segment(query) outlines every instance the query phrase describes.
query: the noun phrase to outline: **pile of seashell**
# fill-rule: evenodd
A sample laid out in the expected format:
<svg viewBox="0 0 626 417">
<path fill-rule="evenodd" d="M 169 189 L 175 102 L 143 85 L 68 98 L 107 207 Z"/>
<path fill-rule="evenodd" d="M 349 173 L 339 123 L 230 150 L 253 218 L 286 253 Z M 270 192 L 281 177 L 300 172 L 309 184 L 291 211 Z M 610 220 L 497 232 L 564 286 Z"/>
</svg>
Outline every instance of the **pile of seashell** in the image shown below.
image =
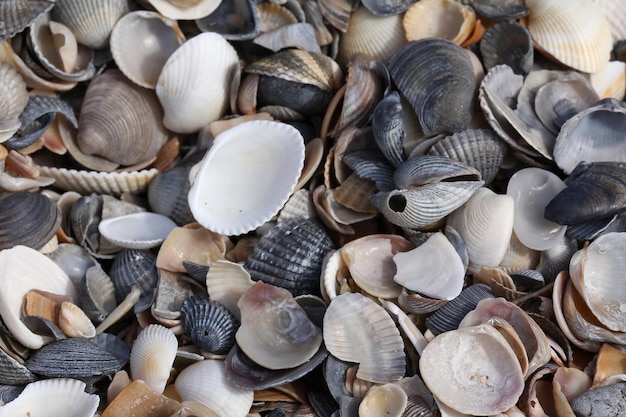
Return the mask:
<svg viewBox="0 0 626 417">
<path fill-rule="evenodd" d="M 0 0 L 0 416 L 323 417 L 626 416 L 626 141 L 626 0 Z"/>
</svg>

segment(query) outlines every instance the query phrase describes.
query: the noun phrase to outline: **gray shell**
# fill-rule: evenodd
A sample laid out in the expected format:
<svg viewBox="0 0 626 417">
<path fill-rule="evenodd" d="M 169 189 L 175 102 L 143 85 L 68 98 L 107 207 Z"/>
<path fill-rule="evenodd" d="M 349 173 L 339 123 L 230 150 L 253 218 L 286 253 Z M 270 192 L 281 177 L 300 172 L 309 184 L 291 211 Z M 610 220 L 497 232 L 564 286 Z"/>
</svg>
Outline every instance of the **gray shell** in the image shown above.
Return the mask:
<svg viewBox="0 0 626 417">
<path fill-rule="evenodd" d="M 426 320 L 426 325 L 429 330 L 436 335 L 440 334 L 444 332 L 457 329 L 459 324 L 468 312 L 474 309 L 480 300 L 487 298 L 495 298 L 488 286 L 484 284 L 473 284 L 463 289 L 457 297 L 447 303 L 437 310 L 430 316 Z"/>
<path fill-rule="evenodd" d="M 386 95 L 376 106 L 372 115 L 372 129 L 375 140 L 378 146 L 389 162 L 396 167 L 406 160 L 406 155 L 403 148 L 406 132 L 402 116 L 402 107 L 400 95 L 395 91 Z"/>
<path fill-rule="evenodd" d="M 527 74 L 531 71 L 534 60 L 534 53 L 533 44 L 530 34 L 526 28 L 520 24 L 514 21 L 505 21 L 496 24 L 488 29 L 483 36 L 480 42 L 480 50 L 484 66 L 488 70 L 493 67 L 501 64 L 505 64 L 511 67 L 516 74 Z"/>
<path fill-rule="evenodd" d="M 21 363 L 2 349 L 0 349 L 0 384 L 17 385 L 24 385 L 37 380 L 36 376 Z"/>
<path fill-rule="evenodd" d="M 208 352 L 219 355 L 226 355 L 235 343 L 235 334 L 239 326 L 239 322 L 224 306 L 217 302 L 208 299 L 204 299 L 196 296 L 192 296 L 183 301 L 180 312 L 183 327 L 185 332 L 202 352 Z"/>
<path fill-rule="evenodd" d="M 344 155 L 343 160 L 350 168 L 352 168 L 359 177 L 372 180 L 376 183 L 376 187 L 381 191 L 389 191 L 395 188 L 393 177 L 395 169 L 389 162 L 382 153 L 374 150 L 360 150 Z"/>
<path fill-rule="evenodd" d="M 115 287 L 116 298 L 118 303 L 122 302 L 129 293 L 134 285 L 138 285 L 141 290 L 141 296 L 138 302 L 135 306 L 135 312 L 140 312 L 150 307 L 154 299 L 156 288 L 158 281 L 158 274 L 156 264 L 156 257 L 152 252 L 135 249 L 124 249 L 116 255 L 110 270 L 110 277 Z"/>
<path fill-rule="evenodd" d="M 3 24 L 0 27 L 0 42 L 12 37 L 31 25 L 39 16 L 46 13 L 54 7 L 55 2 L 51 0 L 5 0 L 0 2 L 0 20 Z"/>
</svg>

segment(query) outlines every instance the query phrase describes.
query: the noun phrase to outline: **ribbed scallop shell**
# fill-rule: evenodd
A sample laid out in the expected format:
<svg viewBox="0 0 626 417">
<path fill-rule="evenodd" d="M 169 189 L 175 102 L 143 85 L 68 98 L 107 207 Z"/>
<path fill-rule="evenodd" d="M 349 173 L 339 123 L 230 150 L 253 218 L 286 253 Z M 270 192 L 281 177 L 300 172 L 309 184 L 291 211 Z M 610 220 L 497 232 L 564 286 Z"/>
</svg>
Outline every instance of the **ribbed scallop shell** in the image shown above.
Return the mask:
<svg viewBox="0 0 626 417">
<path fill-rule="evenodd" d="M 219 355 L 225 355 L 235 343 L 235 334 L 239 325 L 239 321 L 222 305 L 215 301 L 194 296 L 183 301 L 181 308 L 181 318 L 183 327 L 186 333 L 201 351 L 213 353 Z"/>
<path fill-rule="evenodd" d="M 294 295 L 317 293 L 319 286 L 319 280 L 324 255 L 334 246 L 324 227 L 315 219 L 294 218 L 281 223 L 267 235 L 263 236 L 255 247 L 253 253 L 245 260 L 244 267 L 250 274 L 252 279 L 288 289 Z"/>
<path fill-rule="evenodd" d="M 102 156 L 113 162 L 123 165 L 134 165 L 155 157 L 158 151 L 167 139 L 167 133 L 161 121 L 162 111 L 154 92 L 137 86 L 124 77 L 119 71 L 111 70 L 100 75 L 91 82 L 86 93 L 81 109 L 77 139 L 78 144 L 83 152 Z"/>
<path fill-rule="evenodd" d="M 12 37 L 26 28 L 31 25 L 34 20 L 39 16 L 47 12 L 54 7 L 55 2 L 50 0 L 9 0 L 0 2 L 0 21 L 4 23 L 0 29 L 0 42 Z"/>
<path fill-rule="evenodd" d="M 239 59 L 236 51 L 220 34 L 206 32 L 198 35 L 186 41 L 168 58 L 157 80 L 156 92 L 164 111 L 163 123 L 169 129 L 179 133 L 189 133 L 197 131 L 225 114 L 229 105 L 231 84 L 234 76 L 239 70 Z"/>
<path fill-rule="evenodd" d="M 185 39 L 176 22 L 155 12 L 139 10 L 124 15 L 115 25 L 111 33 L 110 46 L 111 53 L 118 67 L 128 79 L 143 87 L 154 89 L 160 73 L 167 60 L 176 49 L 183 43 Z M 150 61 L 150 65 L 145 64 Z"/>
<path fill-rule="evenodd" d="M 130 369 L 133 380 L 143 380 L 155 393 L 162 393 L 169 378 L 171 369 L 175 359 L 178 346 L 177 338 L 171 330 L 158 324 L 146 326 L 139 334 L 132 347 L 130 357 Z"/>
<path fill-rule="evenodd" d="M 208 294 L 211 299 L 224 306 L 239 320 L 241 316 L 237 303 L 239 299 L 248 289 L 254 285 L 254 281 L 251 280 L 250 275 L 240 264 L 224 260 L 218 260 L 212 264 L 206 276 L 206 285 Z"/>
<path fill-rule="evenodd" d="M 99 264 L 88 269 L 85 273 L 79 287 L 80 305 L 87 316 L 96 324 L 100 323 L 116 308 L 115 288 L 112 281 Z"/>
<path fill-rule="evenodd" d="M 220 4 L 224 0 L 149 0 L 149 3 L 161 14 L 168 18 L 178 20 L 190 20 L 199 19 L 212 13 Z"/>
<path fill-rule="evenodd" d="M 459 132 L 444 138 L 431 147 L 427 154 L 432 155 L 438 155 L 454 159 L 474 168 L 479 171 L 487 186 L 492 182 L 500 168 L 506 152 L 506 145 L 494 131 L 486 129 L 479 129 L 477 130 L 467 130 Z"/>
<path fill-rule="evenodd" d="M 60 211 L 52 200 L 38 193 L 15 192 L 13 193 L 4 193 L 0 198 L 0 240 L 0 249 L 6 249 L 18 245 L 24 245 L 38 250 L 54 237 L 58 230 L 61 223 Z"/>
<path fill-rule="evenodd" d="M 0 91 L 2 91 L 0 98 L 0 143 L 8 140 L 20 127 L 19 116 L 25 108 L 28 102 L 28 93 L 26 89 L 26 85 L 21 76 L 9 63 L 0 62 Z"/>
<path fill-rule="evenodd" d="M 45 379 L 28 384 L 17 398 L 0 408 L 0 416 L 4 417 L 15 416 L 51 416 L 55 415 L 67 417 L 92 417 L 97 409 L 101 398 L 95 394 L 86 393 L 86 383 L 77 379 L 65 378 Z"/>
<path fill-rule="evenodd" d="M 124 249 L 116 255 L 110 270 L 110 277 L 114 284 L 117 301 L 120 302 L 129 294 L 133 286 L 139 286 L 141 290 L 142 295 L 138 303 L 135 307 L 136 311 L 142 311 L 149 307 L 154 297 L 155 290 L 158 280 L 158 275 L 156 265 L 156 255 L 147 251 L 136 249 Z"/>
<path fill-rule="evenodd" d="M 66 301 L 61 304 L 58 321 L 59 328 L 69 337 L 75 337 L 88 339 L 93 337 L 96 335 L 96 331 L 95 327 L 89 318 L 81 308 L 77 305 Z"/>
<path fill-rule="evenodd" d="M 434 155 L 419 155 L 409 159 L 397 168 L 394 174 L 394 182 L 397 188 L 402 189 L 407 189 L 426 184 L 430 184 L 443 181 L 450 182 L 454 181 L 458 179 L 480 181 L 480 173 L 474 168 L 456 160 L 445 157 Z"/>
<path fill-rule="evenodd" d="M 404 376 L 406 361 L 403 342 L 398 329 L 391 317 L 382 307 L 360 293 L 343 293 L 332 300 L 325 313 L 323 326 L 324 342 L 329 352 L 340 360 L 359 363 L 357 377 L 369 381 L 382 383 L 397 381 Z"/>
<path fill-rule="evenodd" d="M 19 360 L 13 355 L 8 354 L 4 349 L 0 349 L 0 384 L 15 385 L 24 385 L 36 380 L 37 378 L 34 374 L 25 367 L 22 360 Z"/>
<path fill-rule="evenodd" d="M 540 48 L 564 64 L 580 71 L 592 73 L 601 69 L 608 63 L 612 46 L 611 28 L 599 7 L 592 0 L 577 0 L 573 1 L 555 0 L 528 0 L 525 4 L 530 10 L 528 18 L 528 29 L 536 46 Z"/>
<path fill-rule="evenodd" d="M 99 49 L 107 46 L 110 34 L 115 24 L 119 18 L 130 11 L 129 0 L 113 0 L 104 2 L 97 0 L 57 0 L 52 11 L 52 16 L 53 20 L 58 21 L 66 25 L 74 34 L 79 43 L 94 49 Z"/>
<path fill-rule="evenodd" d="M 404 15 L 403 20 L 403 26 L 407 36 L 407 40 L 411 41 L 431 37 L 437 37 L 449 40 L 454 43 L 460 45 L 471 35 L 474 30 L 476 19 L 476 14 L 473 8 L 453 0 L 421 0 L 409 8 Z"/>
<path fill-rule="evenodd" d="M 158 175 L 159 171 L 155 168 L 137 171 L 103 172 L 71 169 L 43 166 L 39 166 L 41 174 L 55 179 L 54 186 L 64 190 L 76 191 L 85 194 L 96 193 L 101 194 L 120 195 L 124 193 L 136 194 L 140 194 L 146 191 L 152 179 Z"/>
</svg>

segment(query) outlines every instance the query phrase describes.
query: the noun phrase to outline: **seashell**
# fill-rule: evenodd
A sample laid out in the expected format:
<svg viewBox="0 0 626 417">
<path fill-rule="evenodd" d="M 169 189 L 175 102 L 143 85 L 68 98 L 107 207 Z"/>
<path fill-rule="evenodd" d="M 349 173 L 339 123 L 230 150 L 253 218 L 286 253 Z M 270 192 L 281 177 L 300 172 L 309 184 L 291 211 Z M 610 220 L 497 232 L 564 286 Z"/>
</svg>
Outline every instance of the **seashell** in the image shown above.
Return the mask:
<svg viewBox="0 0 626 417">
<path fill-rule="evenodd" d="M 382 383 L 396 381 L 404 376 L 405 368 L 405 357 L 402 339 L 393 321 L 386 311 L 372 300 L 358 293 L 344 293 L 333 299 L 328 308 L 324 317 L 323 333 L 325 346 L 332 355 L 343 361 L 360 363 L 356 377 L 369 381 Z M 354 325 L 345 326 L 348 321 Z M 352 349 L 356 345 L 360 349 Z"/>
<path fill-rule="evenodd" d="M 170 375 L 170 371 L 173 365 L 178 346 L 178 342 L 173 332 L 169 329 L 157 324 L 153 324 L 148 326 L 141 331 L 134 342 L 130 357 L 130 369 L 133 380 L 143 380 L 155 393 L 162 394 Z"/>
<path fill-rule="evenodd" d="M 136 380 L 124 387 L 115 398 L 109 397 L 109 401 L 105 409 L 102 414 L 102 417 L 112 417 L 129 413 L 137 417 L 160 416 L 169 416 L 178 411 L 182 405 L 179 402 L 164 395 L 155 393 L 144 381 Z"/>
<path fill-rule="evenodd" d="M 429 330 L 436 335 L 453 330 L 457 329 L 461 321 L 467 313 L 474 309 L 480 300 L 487 298 L 494 298 L 492 292 L 488 286 L 483 284 L 473 284 L 463 289 L 458 297 L 448 302 L 428 317 L 426 319 L 426 325 Z"/>
<path fill-rule="evenodd" d="M 605 68 L 595 73 L 589 75 L 588 79 L 597 93 L 600 99 L 610 98 L 623 99 L 626 94 L 626 75 L 624 75 L 626 68 L 626 63 L 619 61 L 609 61 Z"/>
<path fill-rule="evenodd" d="M 567 187 L 554 197 L 547 205 L 544 214 L 545 218 L 558 224 L 574 224 L 611 216 L 622 211 L 626 205 L 623 192 L 625 170 L 621 163 L 596 163 L 591 164 L 581 163 L 572 173 L 566 182 Z"/>
<path fill-rule="evenodd" d="M 160 121 L 162 112 L 154 94 L 148 90 L 140 88 L 126 79 L 120 72 L 111 70 L 101 74 L 90 83 L 81 108 L 77 141 L 83 153 L 100 155 L 121 165 L 132 165 L 153 158 L 167 139 L 167 134 Z M 124 103 L 124 107 L 120 107 L 120 103 Z"/>
<path fill-rule="evenodd" d="M 473 68 L 469 57 L 460 47 L 447 40 L 434 38 L 430 38 L 412 42 L 396 51 L 389 61 L 389 73 L 403 96 L 409 101 L 417 116 L 425 136 L 433 136 L 440 133 L 452 133 L 463 130 L 468 127 L 473 111 L 473 101 L 475 85 Z M 454 97 L 455 105 L 448 102 Z M 428 89 L 419 87 L 424 85 L 429 85 Z M 410 72 L 405 68 L 412 68 Z"/>
<path fill-rule="evenodd" d="M 624 324 L 624 314 L 620 308 L 623 298 L 623 288 L 615 278 L 620 276 L 623 260 L 616 254 L 621 253 L 626 235 L 622 233 L 609 233 L 599 237 L 588 246 L 575 253 L 572 257 L 569 268 L 571 280 L 588 307 L 596 318 L 605 326 L 614 331 L 625 332 L 626 328 Z"/>
<path fill-rule="evenodd" d="M 439 232 L 434 234 L 423 244 L 412 250 L 395 254 L 393 260 L 396 266 L 396 273 L 393 278 L 395 282 L 408 290 L 420 293 L 435 299 L 452 300 L 460 294 L 464 283 L 465 269 L 459 255 L 443 233 Z"/>
<path fill-rule="evenodd" d="M 458 45 L 462 44 L 472 33 L 474 29 L 476 21 L 476 15 L 473 8 L 455 1 L 445 0 L 428 0 L 417 2 L 408 9 L 404 15 L 403 20 L 403 25 L 406 35 L 408 41 L 412 41 L 432 37 L 442 38 L 450 41 Z"/>
<path fill-rule="evenodd" d="M 361 150 L 363 151 L 355 151 L 348 154 L 344 155 L 343 161 L 360 177 L 374 181 L 379 191 L 390 191 L 396 188 L 393 179 L 394 168 L 384 156 L 383 154 L 377 151 Z"/>
<path fill-rule="evenodd" d="M 370 200 L 389 222 L 399 226 L 415 229 L 429 225 L 445 217 L 463 205 L 484 183 L 480 181 L 455 181 L 453 182 L 440 182 L 428 184 L 406 190 L 395 190 L 388 192 L 380 192 L 372 196 Z"/>
<path fill-rule="evenodd" d="M 259 22 L 259 30 L 261 33 L 268 32 L 281 27 L 299 22 L 298 20 L 292 12 L 286 7 L 278 3 L 272 2 L 265 2 L 255 5 L 257 15 Z"/>
<path fill-rule="evenodd" d="M 318 290 L 323 257 L 334 246 L 324 227 L 315 219 L 296 218 L 282 223 L 262 238 L 255 247 L 253 253 L 245 260 L 244 267 L 250 274 L 253 281 L 260 281 L 288 289 L 293 295 L 310 294 L 315 294 Z M 306 262 L 301 258 L 306 255 Z"/>
<path fill-rule="evenodd" d="M 49 343 L 33 353 L 25 362 L 26 367 L 32 372 L 49 377 L 59 377 L 82 378 L 100 375 L 111 375 L 120 370 L 123 364 L 114 356 L 99 346 L 86 340 L 77 338 L 68 338 Z"/>
<path fill-rule="evenodd" d="M 349 29 L 349 21 L 353 7 L 349 0 L 320 0 L 318 3 L 321 15 L 335 28 L 344 33 Z"/>
<path fill-rule="evenodd" d="M 253 1 L 249 0 L 238 0 L 229 2 L 221 1 L 218 7 L 211 13 L 195 21 L 199 29 L 205 32 L 217 32 L 229 40 L 245 40 L 254 38 L 260 32 L 257 10 Z M 236 19 L 237 23 L 232 22 Z"/>
<path fill-rule="evenodd" d="M 115 296 L 115 288 L 113 282 L 98 263 L 85 271 L 79 286 L 80 306 L 87 316 L 96 324 L 100 324 L 115 308 L 117 304 Z"/>
<path fill-rule="evenodd" d="M 276 119 L 283 120 L 302 120 L 304 115 L 320 114 L 323 109 L 326 109 L 331 99 L 330 93 L 321 89 L 317 86 L 310 84 L 304 84 L 272 76 L 260 75 L 257 96 L 259 111 L 271 113 Z"/>
<path fill-rule="evenodd" d="M 522 0 L 508 0 L 495 3 L 489 0 L 472 0 L 470 3 L 475 10 L 481 15 L 494 20 L 511 20 L 523 17 L 528 15 L 529 11 Z"/>
<path fill-rule="evenodd" d="M 399 94 L 395 91 L 388 94 L 381 100 L 377 104 L 372 115 L 372 130 L 377 144 L 381 151 L 392 165 L 396 167 L 400 166 L 406 159 L 406 155 L 403 146 L 406 135 L 402 115 L 402 106 Z"/>
<path fill-rule="evenodd" d="M 60 211 L 52 200 L 38 193 L 18 192 L 7 192 L 0 196 L 0 210 L 3 214 L 3 219 L 0 228 L 0 249 L 7 249 L 19 245 L 24 245 L 36 249 L 40 249 L 55 236 L 60 225 L 61 221 Z"/>
<path fill-rule="evenodd" d="M 333 39 L 331 32 L 324 21 L 324 17 L 321 11 L 321 8 L 317 2 L 306 1 L 302 6 L 304 12 L 306 17 L 305 21 L 313 25 L 317 42 L 321 47 L 332 43 Z"/>
<path fill-rule="evenodd" d="M 0 113 L 2 117 L 0 120 L 0 142 L 4 142 L 13 136 L 14 133 L 20 128 L 21 124 L 18 118 L 27 105 L 29 99 L 25 83 L 19 73 L 8 63 L 0 62 L 0 79 L 2 79 L 2 91 L 4 92 L 0 100 Z"/>
<path fill-rule="evenodd" d="M 180 326 L 181 322 L 180 317 L 180 310 L 183 300 L 192 295 L 192 283 L 181 279 L 182 274 L 160 269 L 158 271 L 158 284 L 156 290 L 156 297 L 150 308 L 151 315 L 159 322 L 168 327 L 175 327 Z"/>
<path fill-rule="evenodd" d="M 154 89 L 161 71 L 167 60 L 178 47 L 183 43 L 185 39 L 176 22 L 157 13 L 143 10 L 138 10 L 126 14 L 119 19 L 111 31 L 110 46 L 111 54 L 118 67 L 127 78 L 142 87 Z M 151 65 L 144 65 L 147 60 Z"/>
<path fill-rule="evenodd" d="M 579 162 L 584 161 L 590 163 L 600 161 L 626 162 L 626 157 L 620 153 L 620 149 L 617 145 L 619 138 L 618 132 L 625 120 L 626 108 L 623 103 L 613 99 L 606 99 L 580 112 L 563 124 L 555 142 L 554 153 L 555 161 L 566 174 L 570 174 Z M 582 138 L 589 138 L 590 132 L 593 132 L 593 140 L 586 140 Z"/>
<path fill-rule="evenodd" d="M 518 360 L 505 338 L 494 327 L 487 325 L 480 325 L 449 332 L 439 335 L 426 346 L 420 359 L 420 370 L 424 381 L 439 401 L 460 413 L 475 415 L 492 415 L 506 411 L 516 404 L 524 388 L 524 379 Z M 472 346 L 481 346 L 480 350 L 469 348 Z M 463 349 L 471 349 L 471 354 Z"/>
<path fill-rule="evenodd" d="M 14 0 L 5 2 L 0 5 L 0 19 L 4 24 L 0 32 L 0 42 L 11 38 L 31 25 L 34 20 L 51 10 L 55 4 L 53 1 L 45 0 L 36 1 L 26 0 Z"/>
<path fill-rule="evenodd" d="M 367 391 L 359 406 L 359 416 L 366 417 L 371 417 L 383 415 L 394 417 L 400 417 L 404 415 L 403 412 L 407 404 L 407 394 L 397 385 L 390 383 L 374 386 Z"/>
<path fill-rule="evenodd" d="M 375 183 L 371 180 L 360 178 L 356 174 L 352 174 L 340 185 L 333 190 L 331 190 L 332 196 L 337 203 L 359 213 L 377 213 L 376 208 L 369 202 L 369 197 L 374 194 L 377 190 Z"/>
<path fill-rule="evenodd" d="M 67 301 L 66 301 L 61 304 L 58 321 L 59 328 L 69 337 L 83 338 L 87 339 L 96 336 L 96 330 L 92 322 L 82 309 L 77 305 Z"/>
<path fill-rule="evenodd" d="M 25 246 L 17 245 L 11 248 L 0 251 L 0 269 L 4 272 L 0 275 L 5 281 L 17 276 L 25 278 L 14 285 L 6 285 L 0 293 L 0 313 L 5 324 L 15 339 L 28 348 L 37 349 L 49 340 L 32 332 L 20 321 L 23 298 L 30 290 L 35 289 L 69 297 L 72 302 L 77 301 L 77 293 L 72 283 L 65 273 L 51 260 L 40 252 Z"/>
<path fill-rule="evenodd" d="M 296 129 L 286 124 L 261 120 L 242 123 L 219 135 L 211 148 L 200 163 L 198 174 L 190 190 L 188 199 L 190 208 L 194 216 L 204 227 L 226 235 L 239 235 L 254 229 L 269 220 L 276 214 L 285 203 L 295 187 L 304 163 L 304 146 L 302 137 Z M 238 175 L 231 177 L 230 181 L 225 181 L 221 169 L 238 165 Z M 262 161 L 258 159 L 259 152 L 263 152 L 264 157 Z M 259 183 L 258 178 L 265 178 L 265 185 Z M 257 203 L 262 200 L 266 202 L 263 207 Z M 268 164 L 269 158 L 273 158 L 273 162 Z"/>
<path fill-rule="evenodd" d="M 0 349 L 0 364 L 2 365 L 0 368 L 0 381 L 2 384 L 15 385 L 25 385 L 36 380 L 38 378 L 25 367 L 22 359 L 16 355 L 7 353 L 4 349 Z"/>
<path fill-rule="evenodd" d="M 400 14 L 406 11 L 416 0 L 365 0 L 361 2 L 367 9 L 375 15 L 380 16 L 384 16 L 395 15 Z"/>
<path fill-rule="evenodd" d="M 129 2 L 126 0 L 116 0 L 111 2 L 103 3 L 93 0 L 89 1 L 75 0 L 62 0 L 57 2 L 52 11 L 52 19 L 66 25 L 74 34 L 79 43 L 94 49 L 99 49 L 108 46 L 110 33 L 118 19 L 130 11 Z"/>
<path fill-rule="evenodd" d="M 239 325 L 239 321 L 221 304 L 218 301 L 203 299 L 194 296 L 187 299 L 181 304 L 181 318 L 183 327 L 185 332 L 202 352 L 207 352 L 218 355 L 225 355 L 232 347 L 235 343 L 235 333 Z"/>
<path fill-rule="evenodd" d="M 163 241 L 176 226 L 174 222 L 167 217 L 160 214 L 148 212 L 139 212 L 102 220 L 98 225 L 98 229 L 103 237 L 118 246 L 133 249 L 148 249 L 154 247 L 159 246 Z"/>
<path fill-rule="evenodd" d="M 235 50 L 221 35 L 214 33 L 203 33 L 188 40 L 172 53 L 165 63 L 157 80 L 156 93 L 164 111 L 163 124 L 169 129 L 179 133 L 191 133 L 197 131 L 225 114 L 229 104 L 231 83 L 235 73 L 239 72 L 239 59 Z"/>
<path fill-rule="evenodd" d="M 282 49 L 293 47 L 310 52 L 321 53 L 321 49 L 317 42 L 315 35 L 315 29 L 310 23 L 295 23 L 290 25 L 284 26 L 262 34 L 256 37 L 253 42 L 254 43 L 272 51 L 277 52 Z"/>
<path fill-rule="evenodd" d="M 175 382 L 176 390 L 183 401 L 192 400 L 204 405 L 221 417 L 245 417 L 252 406 L 253 398 L 253 391 L 239 389 L 227 383 L 224 361 L 218 360 L 203 360 L 186 367 L 178 376 Z"/>
<path fill-rule="evenodd" d="M 596 72 L 606 65 L 609 60 L 612 45 L 611 30 L 600 8 L 595 7 L 593 2 L 586 0 L 579 0 L 566 12 L 562 9 L 563 4 L 560 0 L 543 1 L 531 0 L 525 3 L 529 10 L 527 26 L 535 44 L 539 49 L 563 64 L 583 72 Z"/>
<path fill-rule="evenodd" d="M 509 181 L 507 188 L 507 194 L 514 198 L 515 204 L 513 229 L 516 235 L 523 244 L 529 248 L 541 251 L 546 250 L 559 242 L 565 234 L 566 227 L 558 225 L 544 218 L 545 206 L 561 191 L 566 188 L 565 183 L 549 171 L 538 168 L 526 168 L 516 172 Z"/>
<path fill-rule="evenodd" d="M 527 74 L 531 71 L 534 60 L 534 54 L 533 45 L 529 31 L 522 25 L 514 21 L 504 21 L 498 23 L 487 30 L 481 39 L 480 44 L 480 50 L 483 62 L 487 71 L 498 65 L 505 64 L 512 68 L 513 72 L 517 74 Z"/>
<path fill-rule="evenodd" d="M 156 263 L 156 256 L 149 251 L 136 249 L 124 249 L 117 254 L 114 259 L 109 274 L 115 288 L 116 298 L 119 304 L 131 291 L 132 287 L 136 286 L 140 288 L 141 292 L 141 297 L 138 303 L 135 307 L 135 312 L 140 312 L 150 307 L 155 296 L 155 292 L 158 279 Z"/>
<path fill-rule="evenodd" d="M 63 415 L 69 417 L 91 417 L 96 411 L 100 402 L 98 395 L 85 392 L 86 384 L 81 380 L 67 378 L 41 380 L 29 383 L 16 399 L 0 407 L 0 416 L 7 416 L 26 415 L 34 417 L 48 415 Z"/>
<path fill-rule="evenodd" d="M 200 19 L 211 14 L 219 7 L 223 0 L 149 0 L 150 5 L 154 7 L 158 12 L 169 19 L 178 20 L 189 20 Z"/>
<path fill-rule="evenodd" d="M 484 187 L 476 190 L 462 208 L 452 213 L 448 218 L 447 224 L 455 228 L 466 243 L 469 256 L 468 272 L 475 273 L 479 271 L 481 266 L 497 266 L 503 258 L 509 243 L 513 229 L 514 215 L 514 203 L 513 198 L 507 195 L 499 195 Z"/>
<path fill-rule="evenodd" d="M 212 265 L 206 275 L 206 281 L 207 291 L 211 299 L 224 306 L 240 321 L 241 315 L 237 303 L 240 297 L 250 288 L 254 285 L 254 281 L 251 280 L 250 275 L 241 265 L 223 260 L 217 260 Z"/>
<path fill-rule="evenodd" d="M 443 157 L 431 155 L 420 155 L 411 158 L 406 161 L 397 168 L 394 174 L 394 182 L 397 188 L 402 189 L 408 189 L 422 185 L 440 182 L 452 182 L 458 179 L 480 181 L 480 175 L 478 171 L 473 168 L 455 160 Z"/>
<path fill-rule="evenodd" d="M 68 276 L 77 289 L 87 270 L 93 266 L 96 266 L 97 262 L 83 247 L 75 244 L 65 243 L 61 243 L 53 252 L 48 255 Z"/>
</svg>

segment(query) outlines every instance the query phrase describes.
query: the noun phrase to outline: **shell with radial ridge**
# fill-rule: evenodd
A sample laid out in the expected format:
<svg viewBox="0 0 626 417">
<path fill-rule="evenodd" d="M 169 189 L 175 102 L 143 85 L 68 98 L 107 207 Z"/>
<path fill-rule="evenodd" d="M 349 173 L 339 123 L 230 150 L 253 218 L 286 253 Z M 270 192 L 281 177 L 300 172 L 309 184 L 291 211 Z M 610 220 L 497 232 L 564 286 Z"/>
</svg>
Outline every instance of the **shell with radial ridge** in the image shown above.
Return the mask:
<svg viewBox="0 0 626 417">
<path fill-rule="evenodd" d="M 156 325 L 150 325 L 142 330 L 134 342 L 130 357 L 130 369 L 133 380 L 142 380 L 147 383 L 150 388 L 157 393 L 162 393 L 169 378 L 171 369 L 175 359 L 178 346 L 177 338 L 171 330 L 163 326 L 155 324 Z"/>
<path fill-rule="evenodd" d="M 20 127 L 20 122 L 18 117 L 26 107 L 29 99 L 26 85 L 21 76 L 9 63 L 0 63 L 0 77 L 3 93 L 0 99 L 0 143 L 8 140 Z"/>
<path fill-rule="evenodd" d="M 184 300 L 181 307 L 181 318 L 183 327 L 186 333 L 201 351 L 213 353 L 219 355 L 223 355 L 227 353 L 235 343 L 235 333 L 239 326 L 239 321 L 222 305 L 218 302 L 211 299 L 205 299 L 195 296 Z"/>
</svg>

